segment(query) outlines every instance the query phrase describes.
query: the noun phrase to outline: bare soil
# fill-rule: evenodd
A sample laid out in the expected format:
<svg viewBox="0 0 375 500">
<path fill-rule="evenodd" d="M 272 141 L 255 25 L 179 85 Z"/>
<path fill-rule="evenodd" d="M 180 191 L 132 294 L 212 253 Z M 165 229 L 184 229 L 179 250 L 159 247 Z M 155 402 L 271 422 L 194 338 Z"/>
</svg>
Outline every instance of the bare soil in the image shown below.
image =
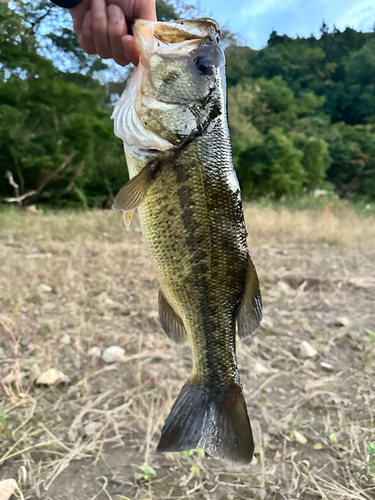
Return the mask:
<svg viewBox="0 0 375 500">
<path fill-rule="evenodd" d="M 203 456 L 198 451 L 160 455 L 155 450 L 163 423 L 191 368 L 190 348 L 173 346 L 165 337 L 157 319 L 158 283 L 140 232 L 138 220 L 133 220 L 130 232 L 125 231 L 119 214 L 109 211 L 80 213 L 66 212 L 55 213 L 7 211 L 0 214 L 0 479 L 17 478 L 25 499 L 62 500 L 130 500 L 192 499 L 229 500 L 250 499 L 295 500 L 375 499 L 375 218 L 359 216 L 345 205 L 325 205 L 323 209 L 299 211 L 248 204 L 245 211 L 251 252 L 260 276 L 265 312 L 263 324 L 251 343 L 238 343 L 238 361 L 256 444 L 256 463 L 248 467 L 235 467 Z M 125 357 L 117 363 L 105 364 L 97 354 L 113 344 L 125 348 Z M 66 375 L 63 384 L 37 385 L 36 377 L 52 367 Z M 309 358 L 302 358 L 299 345 L 305 340 L 317 353 Z M 87 423 L 97 423 L 95 432 L 87 434 Z"/>
</svg>

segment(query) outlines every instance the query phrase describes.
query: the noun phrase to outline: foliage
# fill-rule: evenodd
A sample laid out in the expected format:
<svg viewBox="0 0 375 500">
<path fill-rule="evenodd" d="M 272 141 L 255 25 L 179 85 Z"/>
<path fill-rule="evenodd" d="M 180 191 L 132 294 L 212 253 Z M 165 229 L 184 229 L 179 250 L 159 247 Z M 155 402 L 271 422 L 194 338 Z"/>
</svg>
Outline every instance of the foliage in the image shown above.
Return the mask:
<svg viewBox="0 0 375 500">
<path fill-rule="evenodd" d="M 362 33 L 348 28 L 342 32 L 335 29 L 331 32 L 323 23 L 320 38 L 292 38 L 272 32 L 265 48 L 258 51 L 238 45 L 234 34 L 224 30 L 227 63 L 228 109 L 234 161 L 245 196 L 251 198 L 262 196 L 298 196 L 303 192 L 326 186 L 328 181 L 340 196 L 375 199 L 375 33 Z M 129 71 L 82 51 L 72 30 L 69 14 L 46 0 L 14 0 L 11 5 L 0 1 L 0 196 L 3 201 L 17 199 L 19 204 L 42 203 L 58 206 L 106 206 L 127 179 L 127 170 L 121 141 L 114 136 L 110 118 L 114 103 L 123 89 Z M 158 18 L 162 21 L 200 15 L 196 7 L 183 1 L 157 0 Z"/>
<path fill-rule="evenodd" d="M 292 146 L 303 154 L 299 162 L 304 172 L 304 181 L 284 158 L 282 165 L 285 175 L 278 177 L 278 182 L 285 182 L 285 186 L 278 186 L 279 194 L 299 194 L 301 183 L 306 190 L 316 189 L 329 181 L 341 196 L 360 196 L 365 199 L 375 199 L 374 167 L 375 97 L 375 33 L 363 33 L 347 28 L 344 32 L 334 29 L 331 33 L 323 22 L 320 40 L 314 37 L 293 39 L 273 32 L 266 47 L 258 52 L 245 47 L 229 47 L 226 52 L 228 60 L 229 114 L 235 164 L 246 194 L 252 196 L 268 194 L 276 196 L 272 181 L 262 179 L 262 175 L 269 175 L 271 164 L 279 170 L 280 150 L 274 148 L 275 128 L 294 141 Z M 292 171 L 296 175 L 292 191 L 289 179 Z"/>
</svg>

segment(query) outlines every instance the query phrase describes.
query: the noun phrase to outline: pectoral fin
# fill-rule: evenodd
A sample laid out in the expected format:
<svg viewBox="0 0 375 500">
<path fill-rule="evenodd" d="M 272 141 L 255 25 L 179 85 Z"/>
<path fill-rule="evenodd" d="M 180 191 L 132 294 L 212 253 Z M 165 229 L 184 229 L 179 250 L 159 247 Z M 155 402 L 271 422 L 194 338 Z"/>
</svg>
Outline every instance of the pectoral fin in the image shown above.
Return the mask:
<svg viewBox="0 0 375 500">
<path fill-rule="evenodd" d="M 245 290 L 236 318 L 237 324 L 237 332 L 241 340 L 248 336 L 253 335 L 259 328 L 262 317 L 262 301 L 258 278 L 256 270 L 250 255 L 248 255 L 248 266 Z"/>
<path fill-rule="evenodd" d="M 175 343 L 180 345 L 184 345 L 188 342 L 185 328 L 181 319 L 175 312 L 171 306 L 167 301 L 164 296 L 161 290 L 159 292 L 159 316 L 160 322 L 164 331 L 168 337 Z"/>
<path fill-rule="evenodd" d="M 143 169 L 126 184 L 121 189 L 115 198 L 113 203 L 112 208 L 119 211 L 131 211 L 138 207 L 144 200 L 148 190 L 151 185 L 158 170 L 159 170 L 160 162 L 156 160 L 146 165 Z"/>
</svg>

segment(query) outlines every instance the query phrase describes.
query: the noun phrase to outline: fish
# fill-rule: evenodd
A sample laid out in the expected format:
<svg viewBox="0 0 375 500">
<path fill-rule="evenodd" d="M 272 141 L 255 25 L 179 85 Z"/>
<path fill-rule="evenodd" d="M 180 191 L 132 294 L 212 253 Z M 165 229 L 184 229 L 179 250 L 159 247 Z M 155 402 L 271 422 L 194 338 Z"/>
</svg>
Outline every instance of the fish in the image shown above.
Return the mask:
<svg viewBox="0 0 375 500">
<path fill-rule="evenodd" d="M 252 461 L 254 449 L 253 437 L 236 360 L 236 332 L 241 340 L 254 335 L 262 318 L 262 302 L 258 276 L 249 252 L 240 189 L 233 165 L 226 107 L 225 55 L 220 45 L 220 29 L 215 20 L 204 18 L 167 22 L 136 20 L 133 32 L 140 59 L 113 111 L 115 135 L 123 140 L 130 180 L 122 188 L 114 199 L 113 208 L 124 213 L 124 221 L 129 228 L 134 210 L 138 210 L 142 233 L 159 279 L 159 317 L 162 328 L 169 339 L 179 345 L 191 344 L 192 372 L 177 398 L 163 427 L 157 451 L 166 453 L 200 448 L 213 458 L 237 464 L 248 464 Z"/>
</svg>

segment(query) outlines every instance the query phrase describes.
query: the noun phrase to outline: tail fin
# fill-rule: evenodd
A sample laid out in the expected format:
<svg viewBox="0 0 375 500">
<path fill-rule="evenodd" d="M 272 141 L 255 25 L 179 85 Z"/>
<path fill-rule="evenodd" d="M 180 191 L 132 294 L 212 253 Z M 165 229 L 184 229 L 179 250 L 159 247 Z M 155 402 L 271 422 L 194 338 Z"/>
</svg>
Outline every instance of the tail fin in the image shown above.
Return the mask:
<svg viewBox="0 0 375 500">
<path fill-rule="evenodd" d="M 252 461 L 254 446 L 251 428 L 244 399 L 241 388 L 233 382 L 232 386 L 224 390 L 210 388 L 203 386 L 194 386 L 189 379 L 182 389 L 164 425 L 160 441 L 157 448 L 159 452 L 179 451 L 200 448 L 207 452 L 212 457 L 236 463 L 248 464 Z"/>
</svg>

